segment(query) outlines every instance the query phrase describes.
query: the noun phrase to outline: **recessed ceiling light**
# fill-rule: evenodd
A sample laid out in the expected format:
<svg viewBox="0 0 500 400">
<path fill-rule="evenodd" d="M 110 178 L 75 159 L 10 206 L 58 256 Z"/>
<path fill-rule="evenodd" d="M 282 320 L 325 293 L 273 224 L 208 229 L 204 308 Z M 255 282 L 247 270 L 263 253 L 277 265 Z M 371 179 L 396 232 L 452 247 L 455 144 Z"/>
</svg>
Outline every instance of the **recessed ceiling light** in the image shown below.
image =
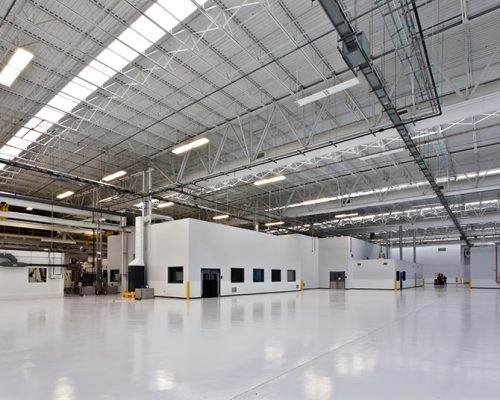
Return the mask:
<svg viewBox="0 0 500 400">
<path fill-rule="evenodd" d="M 68 191 L 64 192 L 56 196 L 57 199 L 64 199 L 73 195 L 75 193 L 72 191 Z"/>
<path fill-rule="evenodd" d="M 355 77 L 347 81 L 340 83 L 329 88 L 318 92 L 304 98 L 297 100 L 296 103 L 301 107 L 305 105 L 319 100 L 337 93 L 348 89 L 359 84 L 360 83 L 359 79 Z"/>
<path fill-rule="evenodd" d="M 273 222 L 265 223 L 265 226 L 269 227 L 271 226 L 275 226 L 284 225 L 285 223 L 284 221 L 281 221 L 277 222 Z"/>
<path fill-rule="evenodd" d="M 173 149 L 172 152 L 175 154 L 179 154 L 184 153 L 194 148 L 196 148 L 208 143 L 209 139 L 205 137 L 196 140 L 192 142 L 179 146 Z"/>
<path fill-rule="evenodd" d="M 221 215 L 218 215 L 213 217 L 213 220 L 217 220 L 228 219 L 229 217 L 229 215 L 225 214 Z"/>
<path fill-rule="evenodd" d="M 122 170 L 106 176 L 102 178 L 102 181 L 107 182 L 109 182 L 124 176 L 128 173 L 127 172 Z"/>
<path fill-rule="evenodd" d="M 160 208 L 164 208 L 169 207 L 174 205 L 174 203 L 172 202 L 164 202 L 159 204 L 155 207 L 162 209 Z"/>
<path fill-rule="evenodd" d="M 26 211 L 32 211 L 33 209 L 33 207 L 26 207 Z"/>
<path fill-rule="evenodd" d="M 282 175 L 278 176 L 276 176 L 271 178 L 259 180 L 255 182 L 254 181 L 254 185 L 259 186 L 267 184 L 276 182 L 281 181 L 286 179 L 286 177 Z"/>
<path fill-rule="evenodd" d="M 336 218 L 345 218 L 354 217 L 359 215 L 359 213 L 349 213 L 347 214 L 341 214 L 333 216 Z"/>
</svg>

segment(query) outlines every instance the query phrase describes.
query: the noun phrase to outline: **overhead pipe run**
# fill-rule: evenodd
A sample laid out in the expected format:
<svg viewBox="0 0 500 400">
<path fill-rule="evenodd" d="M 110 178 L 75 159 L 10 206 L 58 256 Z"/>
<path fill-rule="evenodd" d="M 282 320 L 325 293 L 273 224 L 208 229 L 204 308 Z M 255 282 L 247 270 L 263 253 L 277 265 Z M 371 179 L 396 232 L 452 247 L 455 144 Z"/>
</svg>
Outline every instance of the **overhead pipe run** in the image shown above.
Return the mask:
<svg viewBox="0 0 500 400">
<path fill-rule="evenodd" d="M 342 46 L 339 51 L 347 64 L 356 75 L 360 71 L 364 76 L 369 86 L 378 99 L 386 113 L 401 137 L 414 160 L 429 183 L 431 187 L 446 211 L 460 235 L 460 239 L 466 242 L 467 246 L 472 246 L 457 218 L 451 209 L 447 200 L 428 167 L 413 140 L 390 97 L 378 72 L 375 68 L 370 53 L 370 46 L 368 40 L 363 32 L 357 32 L 350 23 L 338 0 L 319 0 L 322 7 L 336 29 Z"/>
<path fill-rule="evenodd" d="M 30 207 L 39 210 L 51 212 L 78 216 L 91 217 L 97 213 L 108 220 L 111 221 L 119 222 L 121 217 L 126 216 L 125 213 L 99 209 L 90 207 L 73 205 L 30 196 L 23 195 L 10 192 L 0 191 L 0 201 L 10 205 L 25 208 Z"/>
</svg>

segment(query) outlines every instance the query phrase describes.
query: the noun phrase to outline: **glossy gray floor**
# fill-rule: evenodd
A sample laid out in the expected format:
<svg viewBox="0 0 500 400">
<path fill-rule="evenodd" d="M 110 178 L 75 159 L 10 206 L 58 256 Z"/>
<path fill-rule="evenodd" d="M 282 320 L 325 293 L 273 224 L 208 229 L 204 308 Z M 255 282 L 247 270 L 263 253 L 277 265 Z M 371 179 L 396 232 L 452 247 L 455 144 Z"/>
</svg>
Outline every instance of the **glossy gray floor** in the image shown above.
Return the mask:
<svg viewBox="0 0 500 400">
<path fill-rule="evenodd" d="M 170 299 L 135 301 L 112 297 L 83 297 L 34 301 L 0 301 L 0 399 L 6 399 L 268 399 L 483 399 L 498 399 L 500 391 L 500 290 L 472 290 L 450 287 L 446 291 L 427 288 L 398 293 L 383 291 L 332 291 L 324 290 L 186 301 Z"/>
</svg>

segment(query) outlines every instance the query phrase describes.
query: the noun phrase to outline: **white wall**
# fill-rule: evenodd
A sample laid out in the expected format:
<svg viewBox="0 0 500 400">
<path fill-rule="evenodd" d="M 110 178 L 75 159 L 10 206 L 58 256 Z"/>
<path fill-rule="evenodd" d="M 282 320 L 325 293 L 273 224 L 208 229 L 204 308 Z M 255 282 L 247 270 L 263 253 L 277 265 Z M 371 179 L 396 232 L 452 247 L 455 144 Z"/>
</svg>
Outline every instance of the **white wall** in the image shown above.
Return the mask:
<svg viewBox="0 0 500 400">
<path fill-rule="evenodd" d="M 329 288 L 330 283 L 329 280 L 329 275 L 330 271 L 343 271 L 347 272 L 350 257 L 349 253 L 350 245 L 350 241 L 348 236 L 343 236 L 337 237 L 319 239 L 319 262 L 318 266 L 319 270 L 319 288 Z"/>
<path fill-rule="evenodd" d="M 476 288 L 500 288 L 500 284 L 497 281 L 497 269 L 500 278 L 500 248 L 498 252 L 495 251 L 495 246 L 486 246 L 482 247 L 471 247 L 471 261 L 470 265 L 471 281 L 471 287 Z"/>
<path fill-rule="evenodd" d="M 302 277 L 305 289 L 314 288 L 319 288 L 319 272 L 318 268 L 319 258 L 319 242 L 318 238 L 314 238 L 302 235 L 292 235 L 296 240 L 300 255 L 300 262 L 302 270 Z"/>
<path fill-rule="evenodd" d="M 435 273 L 442 273 L 447 276 L 449 284 L 453 284 L 456 280 L 460 281 L 461 276 L 463 281 L 468 281 L 469 275 L 462 256 L 462 248 L 460 244 L 442 244 L 444 245 L 421 246 L 417 246 L 416 262 L 423 265 L 423 273 L 427 284 L 433 284 Z M 413 247 L 403 247 L 403 260 L 413 262 Z M 399 247 L 393 247 L 390 254 L 392 259 L 399 259 Z M 438 251 L 439 248 L 443 248 L 447 251 Z"/>
<path fill-rule="evenodd" d="M 246 294 L 297 290 L 302 276 L 302 265 L 301 248 L 297 235 L 283 236 L 276 236 L 249 230 L 197 220 L 189 219 L 189 278 L 191 282 L 191 297 L 201 297 L 201 268 L 208 268 L 220 269 L 222 277 L 220 291 L 221 296 L 236 294 Z M 231 283 L 230 271 L 232 267 L 245 269 L 245 283 Z M 264 269 L 264 282 L 253 282 L 253 268 Z M 281 282 L 271 282 L 271 269 L 281 269 Z M 296 281 L 287 283 L 287 273 L 289 269 L 296 271 Z M 232 292 L 232 288 L 236 288 L 237 292 Z"/>
<path fill-rule="evenodd" d="M 146 258 L 146 272 L 148 285 L 155 289 L 155 295 L 159 296 L 180 297 L 185 297 L 186 293 L 186 282 L 189 276 L 189 219 L 184 219 L 164 223 L 154 224 L 150 226 L 149 237 L 145 250 Z M 180 284 L 168 284 L 168 267 L 175 267 L 180 266 L 184 267 L 184 283 Z"/>
<path fill-rule="evenodd" d="M 422 265 L 404 261 L 389 259 L 364 259 L 360 260 L 352 260 L 349 265 L 346 283 L 346 288 L 351 289 L 387 289 L 394 290 L 394 282 L 396 278 L 396 271 L 406 272 L 406 280 L 403 281 L 403 288 L 410 288 L 422 285 Z M 399 281 L 396 287 L 399 290 Z"/>
<path fill-rule="evenodd" d="M 346 288 L 349 277 L 348 269 L 350 261 L 354 259 L 373 259 L 378 257 L 380 250 L 380 246 L 361 240 L 355 238 L 351 238 L 347 236 L 336 237 L 319 239 L 319 283 L 318 287 L 323 288 L 329 288 L 329 273 L 332 271 L 342 271 L 346 272 Z"/>
<path fill-rule="evenodd" d="M 29 267 L 0 267 L 0 282 L 2 283 L 0 293 L 0 299 L 16 299 L 33 298 L 62 297 L 64 294 L 64 289 L 63 268 L 57 267 L 48 267 L 47 282 L 30 283 L 28 280 Z M 20 262 L 24 262 L 32 264 L 64 264 L 64 253 L 34 252 L 29 251 L 7 250 L 2 250 L 2 252 L 13 254 Z"/>
</svg>

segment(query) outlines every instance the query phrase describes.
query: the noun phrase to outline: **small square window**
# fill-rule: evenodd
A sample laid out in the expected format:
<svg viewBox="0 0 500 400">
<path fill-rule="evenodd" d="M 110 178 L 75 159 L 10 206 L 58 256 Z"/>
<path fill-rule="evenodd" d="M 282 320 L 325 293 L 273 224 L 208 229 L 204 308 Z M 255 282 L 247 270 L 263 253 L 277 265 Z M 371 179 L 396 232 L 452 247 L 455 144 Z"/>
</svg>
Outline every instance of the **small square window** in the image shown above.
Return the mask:
<svg viewBox="0 0 500 400">
<path fill-rule="evenodd" d="M 273 269 L 271 272 L 271 278 L 272 282 L 281 282 L 281 270 L 279 270 Z"/>
<path fill-rule="evenodd" d="M 290 282 L 295 282 L 296 280 L 296 271 L 294 270 L 287 270 L 287 281 Z"/>
<path fill-rule="evenodd" d="M 183 283 L 183 267 L 168 267 L 168 283 Z"/>
<path fill-rule="evenodd" d="M 231 268 L 231 282 L 234 283 L 243 283 L 244 281 L 244 269 L 242 268 Z"/>
<path fill-rule="evenodd" d="M 264 269 L 253 269 L 253 282 L 264 282 Z"/>
</svg>

